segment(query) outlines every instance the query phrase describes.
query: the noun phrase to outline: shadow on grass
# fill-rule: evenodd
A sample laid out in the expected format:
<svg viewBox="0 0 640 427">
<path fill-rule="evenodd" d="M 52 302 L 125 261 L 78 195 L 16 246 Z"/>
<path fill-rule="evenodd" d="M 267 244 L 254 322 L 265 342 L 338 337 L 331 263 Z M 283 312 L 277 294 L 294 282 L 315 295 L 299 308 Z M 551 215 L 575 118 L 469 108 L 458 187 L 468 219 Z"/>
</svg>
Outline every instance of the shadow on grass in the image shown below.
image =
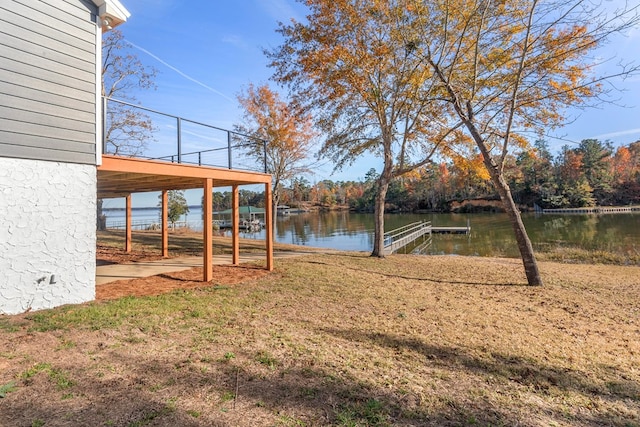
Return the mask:
<svg viewBox="0 0 640 427">
<path fill-rule="evenodd" d="M 547 365 L 536 360 L 492 352 L 486 358 L 474 357 L 462 348 L 428 344 L 418 339 L 406 338 L 383 333 L 368 332 L 356 329 L 321 328 L 319 332 L 350 341 L 358 341 L 370 346 L 388 347 L 395 350 L 408 349 L 421 355 L 427 364 L 440 368 L 451 370 L 453 375 L 461 370 L 485 377 L 500 377 L 507 383 L 517 383 L 544 395 L 549 394 L 552 389 L 577 393 L 592 398 L 601 398 L 609 401 L 614 400 L 627 403 L 634 402 L 633 406 L 640 406 L 640 384 L 626 378 L 616 367 L 608 366 L 601 367 L 608 377 L 617 378 L 616 380 L 599 381 L 591 374 L 577 370 Z M 577 423 L 581 425 L 636 425 L 623 420 L 616 420 L 605 413 L 599 418 L 586 417 Z M 555 414 L 557 418 L 562 418 L 562 414 Z"/>
<path fill-rule="evenodd" d="M 352 378 L 345 378 L 335 372 L 310 366 L 283 366 L 275 360 L 272 368 L 265 366 L 252 367 L 233 362 L 213 361 L 210 371 L 195 367 L 195 359 L 159 357 L 157 361 L 139 360 L 123 351 L 116 362 L 131 367 L 125 378 L 102 379 L 89 375 L 74 379 L 75 384 L 68 392 L 79 397 L 60 400 L 60 394 L 50 390 L 46 399 L 42 399 L 41 390 L 29 390 L 39 385 L 19 385 L 22 390 L 10 394 L 0 415 L 0 425 L 32 425 L 34 420 L 44 420 L 46 426 L 78 425 L 153 426 L 413 426 L 442 426 L 465 425 L 473 418 L 483 425 L 518 424 L 499 411 L 486 407 L 486 413 L 479 418 L 453 402 L 449 402 L 446 412 L 428 413 L 420 409 L 419 397 L 409 395 L 397 395 L 387 389 L 372 386 Z M 183 401 L 175 396 L 202 396 L 202 401 L 195 409 L 200 415 L 194 420 L 192 404 L 183 405 Z M 254 354 L 248 354 L 246 363 L 261 364 Z M 40 399 L 29 398 L 37 391 Z"/>
<path fill-rule="evenodd" d="M 381 271 L 342 265 L 339 268 L 348 269 L 354 271 L 378 275 L 390 278 L 397 278 L 406 280 L 428 282 L 444 284 L 477 286 L 494 286 L 517 287 L 530 287 L 525 283 L 489 283 L 485 282 L 463 281 L 445 280 L 433 278 L 425 277 L 410 276 L 398 274 L 388 273 Z M 336 265 L 319 261 L 311 261 L 307 259 L 299 261 L 311 264 L 322 265 L 334 268 L 337 266 Z M 362 257 L 353 256 L 361 259 Z M 344 255 L 340 255 L 342 258 Z"/>
<path fill-rule="evenodd" d="M 216 265 L 213 268 L 213 274 L 216 276 L 220 275 L 224 277 L 227 274 L 226 271 L 232 271 L 233 273 L 242 275 L 242 271 L 253 272 L 257 272 L 261 273 L 265 272 L 264 266 L 250 263 L 244 263 L 246 264 L 234 265 L 233 264 L 220 266 Z M 184 282 L 198 282 L 202 284 L 201 288 L 205 288 L 213 286 L 210 282 L 201 281 L 200 277 L 202 276 L 202 267 L 195 267 L 198 278 L 192 277 L 184 277 L 184 271 L 171 272 L 158 274 L 151 277 L 157 277 L 173 281 Z M 239 277 L 241 278 L 231 280 L 231 284 L 236 281 L 240 282 L 244 280 L 254 280 L 256 277 Z M 219 279 L 215 277 L 214 277 L 213 281 L 214 282 Z"/>
<path fill-rule="evenodd" d="M 542 403 L 539 408 L 528 408 L 524 416 L 520 409 L 498 404 L 483 396 L 431 395 L 436 404 L 427 405 L 416 395 L 387 386 L 376 385 L 345 373 L 342 367 L 317 366 L 313 357 L 301 356 L 279 361 L 267 354 L 235 349 L 238 354 L 227 358 L 221 349 L 199 353 L 190 348 L 158 354 L 156 359 L 137 355 L 130 346 L 144 346 L 144 341 L 134 341 L 122 346 L 88 348 L 97 362 L 73 378 L 74 384 L 68 391 L 72 398 L 60 399 L 61 394 L 45 384 L 21 384 L 1 402 L 0 425 L 30 425 L 37 419 L 45 421 L 47 426 L 69 425 L 162 426 L 302 425 L 307 426 L 390 426 L 539 425 L 535 421 L 524 418 L 527 413 L 543 413 L 560 423 L 593 427 L 605 425 L 618 426 L 633 425 L 632 421 L 600 409 L 569 416 Z M 501 376 L 508 381 L 532 387 L 541 395 L 550 386 L 614 400 L 630 399 L 629 392 L 606 391 L 582 372 L 565 370 L 505 355 L 493 355 L 489 361 L 470 356 L 461 349 L 427 344 L 417 340 L 350 329 L 326 328 L 319 333 L 374 346 L 411 349 L 424 357 L 424 363 L 451 370 L 453 378 L 456 371 L 465 370 L 481 375 Z M 537 405 L 530 402 L 514 401 L 518 405 Z M 99 364 L 102 359 L 110 362 L 106 367 Z M 126 371 L 119 372 L 117 367 L 126 367 Z"/>
</svg>

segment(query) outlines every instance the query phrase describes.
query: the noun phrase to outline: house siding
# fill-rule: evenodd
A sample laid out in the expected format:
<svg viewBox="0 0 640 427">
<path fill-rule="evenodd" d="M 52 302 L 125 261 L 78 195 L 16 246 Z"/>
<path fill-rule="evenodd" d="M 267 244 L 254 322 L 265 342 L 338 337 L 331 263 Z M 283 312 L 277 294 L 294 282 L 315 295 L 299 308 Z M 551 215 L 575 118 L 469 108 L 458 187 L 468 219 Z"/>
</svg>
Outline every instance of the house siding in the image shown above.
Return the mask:
<svg viewBox="0 0 640 427">
<path fill-rule="evenodd" d="M 96 212 L 97 175 L 96 170 L 96 137 L 100 120 L 97 116 L 97 83 L 99 79 L 99 29 L 96 24 L 96 6 L 90 0 L 0 0 L 0 314 L 11 314 L 54 307 L 65 304 L 86 302 L 95 298 Z"/>
<path fill-rule="evenodd" d="M 95 4 L 85 0 L 60 0 L 48 2 L 28 0 L 4 0 L 0 5 L 0 157 L 6 157 L 94 165 L 96 164 L 96 45 Z"/>
<path fill-rule="evenodd" d="M 15 314 L 27 311 L 50 308 L 65 304 L 86 302 L 95 299 L 96 243 L 96 166 L 46 161 L 5 158 L 0 157 L 0 217 L 2 221 L 0 228 L 0 308 L 0 314 Z"/>
</svg>

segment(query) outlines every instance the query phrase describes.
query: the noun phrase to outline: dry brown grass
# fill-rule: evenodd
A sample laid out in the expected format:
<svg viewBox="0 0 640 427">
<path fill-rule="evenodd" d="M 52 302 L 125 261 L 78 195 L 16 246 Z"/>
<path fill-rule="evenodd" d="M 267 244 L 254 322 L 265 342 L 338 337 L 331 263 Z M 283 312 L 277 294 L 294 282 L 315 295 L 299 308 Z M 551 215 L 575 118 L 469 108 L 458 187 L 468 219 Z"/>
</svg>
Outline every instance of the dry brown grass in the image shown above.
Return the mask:
<svg viewBox="0 0 640 427">
<path fill-rule="evenodd" d="M 131 298 L 0 318 L 0 387 L 14 382 L 14 389 L 0 400 L 0 425 L 41 425 L 188 426 L 392 426 L 500 425 L 515 426 L 640 426 L 640 267 L 540 263 L 547 286 L 527 287 L 521 265 L 517 260 L 442 256 L 392 256 L 382 260 L 355 253 L 313 255 L 277 261 L 275 273 L 233 285 L 215 281 L 205 288 L 184 290 L 153 297 Z"/>
</svg>

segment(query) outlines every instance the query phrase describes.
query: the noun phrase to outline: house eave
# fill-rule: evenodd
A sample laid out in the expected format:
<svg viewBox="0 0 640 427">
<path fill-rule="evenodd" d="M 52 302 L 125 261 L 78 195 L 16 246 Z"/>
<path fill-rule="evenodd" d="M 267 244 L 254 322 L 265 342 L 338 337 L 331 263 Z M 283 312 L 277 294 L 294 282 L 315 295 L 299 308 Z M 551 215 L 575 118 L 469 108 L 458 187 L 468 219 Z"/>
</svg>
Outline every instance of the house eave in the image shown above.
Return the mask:
<svg viewBox="0 0 640 427">
<path fill-rule="evenodd" d="M 103 32 L 112 29 L 126 21 L 130 17 L 130 13 L 122 4 L 119 0 L 92 0 L 94 4 L 98 7 L 98 12 L 99 22 L 102 27 Z"/>
</svg>

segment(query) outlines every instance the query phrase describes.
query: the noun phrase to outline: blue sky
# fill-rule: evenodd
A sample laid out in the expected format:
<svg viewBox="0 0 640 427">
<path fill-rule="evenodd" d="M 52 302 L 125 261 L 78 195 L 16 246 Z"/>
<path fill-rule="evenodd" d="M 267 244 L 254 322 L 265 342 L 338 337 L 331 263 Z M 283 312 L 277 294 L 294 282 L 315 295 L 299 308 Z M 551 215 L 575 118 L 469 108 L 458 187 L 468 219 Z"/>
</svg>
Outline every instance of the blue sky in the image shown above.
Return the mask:
<svg viewBox="0 0 640 427">
<path fill-rule="evenodd" d="M 288 22 L 292 17 L 300 21 L 306 15 L 304 6 L 293 0 L 190 0 L 120 0 L 131 13 L 130 20 L 118 27 L 143 63 L 154 66 L 159 72 L 156 79 L 157 89 L 137 94 L 138 101 L 146 107 L 228 129 L 242 117 L 236 99 L 237 94 L 250 83 L 257 84 L 267 83 L 272 73 L 262 52 L 263 48 L 273 48 L 281 43 L 280 35 L 275 32 L 278 21 Z M 593 109 L 571 111 L 569 115 L 571 123 L 554 132 L 553 137 L 546 137 L 555 153 L 564 144 L 572 145 L 587 137 L 611 141 L 616 145 L 627 144 L 640 138 L 640 76 L 623 81 L 614 81 L 617 91 L 610 97 L 617 105 L 605 104 Z M 620 59 L 640 61 L 640 29 L 635 28 L 624 37 L 618 37 L 598 55 L 603 59 L 617 57 L 608 61 L 603 67 L 614 66 Z M 318 167 L 316 176 L 309 177 L 311 182 L 327 178 L 333 180 L 362 179 L 370 167 L 381 168 L 381 161 L 367 157 L 346 171 L 331 175 L 332 167 L 328 164 Z M 144 201 L 134 202 L 134 206 L 156 205 L 156 200 L 148 197 Z M 624 0 L 608 0 L 610 4 L 620 3 Z"/>
</svg>

